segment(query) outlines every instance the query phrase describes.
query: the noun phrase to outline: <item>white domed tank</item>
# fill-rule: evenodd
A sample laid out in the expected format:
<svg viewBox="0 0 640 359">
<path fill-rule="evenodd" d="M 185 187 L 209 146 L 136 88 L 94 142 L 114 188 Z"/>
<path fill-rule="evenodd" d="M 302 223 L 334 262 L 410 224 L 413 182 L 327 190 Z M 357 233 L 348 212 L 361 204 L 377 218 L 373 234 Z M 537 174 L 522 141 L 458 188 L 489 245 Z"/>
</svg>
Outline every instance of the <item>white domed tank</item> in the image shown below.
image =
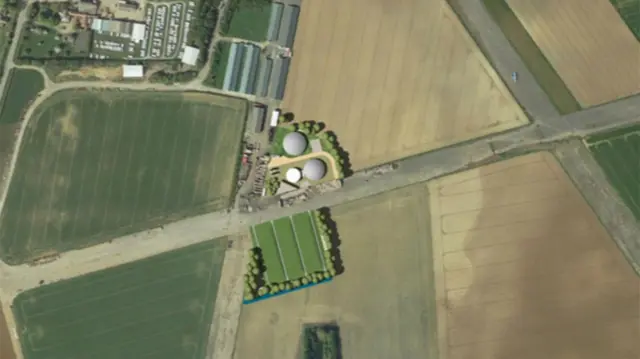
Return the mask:
<svg viewBox="0 0 640 359">
<path fill-rule="evenodd" d="M 307 161 L 304 166 L 302 171 L 305 178 L 316 181 L 322 179 L 326 174 L 326 164 L 322 160 L 313 158 Z"/>
<path fill-rule="evenodd" d="M 283 140 L 283 147 L 286 153 L 291 156 L 299 156 L 304 152 L 307 147 L 307 139 L 302 133 L 298 132 L 291 132 L 286 135 Z"/>
<path fill-rule="evenodd" d="M 302 176 L 301 170 L 297 168 L 289 168 L 286 173 L 285 175 L 286 181 L 294 184 L 297 183 L 301 180 Z"/>
</svg>

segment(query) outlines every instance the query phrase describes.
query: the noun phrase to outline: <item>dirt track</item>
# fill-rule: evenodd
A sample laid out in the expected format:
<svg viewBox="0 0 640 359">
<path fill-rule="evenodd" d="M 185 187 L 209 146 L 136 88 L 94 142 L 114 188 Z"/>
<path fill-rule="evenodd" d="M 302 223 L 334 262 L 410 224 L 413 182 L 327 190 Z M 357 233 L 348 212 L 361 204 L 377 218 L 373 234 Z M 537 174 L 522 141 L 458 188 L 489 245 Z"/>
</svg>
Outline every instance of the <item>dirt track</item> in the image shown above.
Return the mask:
<svg viewBox="0 0 640 359">
<path fill-rule="evenodd" d="M 315 121 L 327 123 L 328 129 L 335 131 L 341 144 L 349 154 L 353 169 L 361 169 L 476 137 L 513 128 L 527 123 L 527 119 L 503 83 L 493 70 L 444 0 L 404 0 L 395 2 L 359 0 L 347 1 L 325 0 L 306 2 L 301 8 L 301 14 L 283 108 L 294 113 L 297 121 Z"/>
<path fill-rule="evenodd" d="M 640 281 L 553 156 L 547 153 L 536 153 L 444 178 L 430 185 L 437 296 L 441 359 L 563 359 L 570 358 L 593 359 L 624 359 L 640 357 Z"/>
</svg>

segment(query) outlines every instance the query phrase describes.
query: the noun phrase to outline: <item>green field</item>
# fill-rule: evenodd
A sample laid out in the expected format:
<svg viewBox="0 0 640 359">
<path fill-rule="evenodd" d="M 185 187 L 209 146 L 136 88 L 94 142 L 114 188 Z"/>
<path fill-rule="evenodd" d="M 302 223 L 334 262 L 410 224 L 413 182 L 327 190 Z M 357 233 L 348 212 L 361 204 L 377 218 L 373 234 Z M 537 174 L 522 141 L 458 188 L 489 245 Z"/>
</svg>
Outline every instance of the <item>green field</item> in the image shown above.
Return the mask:
<svg viewBox="0 0 640 359">
<path fill-rule="evenodd" d="M 483 0 L 488 11 L 511 45 L 519 55 L 524 63 L 535 78 L 541 88 L 545 92 L 560 114 L 566 114 L 581 110 L 581 108 L 579 104 L 565 84 L 529 35 L 515 15 L 504 0 Z"/>
<path fill-rule="evenodd" d="M 225 35 L 229 37 L 234 37 L 254 41 L 261 42 L 266 40 L 271 13 L 271 1 L 265 0 L 232 0 L 229 7 L 228 18 L 228 29 Z"/>
<path fill-rule="evenodd" d="M 220 89 L 222 89 L 224 83 L 224 79 L 227 67 L 228 60 L 231 46 L 231 43 L 225 42 L 219 42 L 215 50 L 214 59 L 212 62 L 211 68 L 209 72 L 209 76 L 205 79 L 204 84 L 210 86 Z"/>
<path fill-rule="evenodd" d="M 12 69 L 8 76 L 8 85 L 1 101 L 0 124 L 15 123 L 20 121 L 22 115 L 27 109 L 30 102 L 34 100 L 38 92 L 44 90 L 44 80 L 41 74 L 35 70 L 23 69 Z"/>
<path fill-rule="evenodd" d="M 640 41 L 640 0 L 610 0 L 613 5 L 621 16 L 623 20 L 630 29 L 634 34 L 636 38 Z"/>
<path fill-rule="evenodd" d="M 204 359 L 227 240 L 217 239 L 112 268 L 41 287 L 20 294 L 14 299 L 13 310 L 16 318 L 24 359 L 77 359 L 81 358 L 102 359 L 126 358 L 147 359 Z"/>
<path fill-rule="evenodd" d="M 630 128 L 614 131 L 607 134 L 602 134 L 593 136 L 587 139 L 587 143 L 596 160 L 603 169 L 609 181 L 617 191 L 621 198 L 633 213 L 637 220 L 640 220 L 640 126 L 635 126 Z"/>
<path fill-rule="evenodd" d="M 235 192 L 236 173 L 247 105 L 243 100 L 198 93 L 190 93 L 74 90 L 55 93 L 36 110 L 27 127 L 3 212 L 0 218 L 0 256 L 9 263 L 20 263 L 38 256 L 100 243 L 117 236 L 154 227 L 186 216 L 228 207 Z"/>
<path fill-rule="evenodd" d="M 314 227 L 310 212 L 306 212 L 290 217 L 284 217 L 277 220 L 268 222 L 252 227 L 252 235 L 255 246 L 261 248 L 266 268 L 266 281 L 270 283 L 277 283 L 300 278 L 308 274 L 325 270 L 320 241 Z"/>
</svg>

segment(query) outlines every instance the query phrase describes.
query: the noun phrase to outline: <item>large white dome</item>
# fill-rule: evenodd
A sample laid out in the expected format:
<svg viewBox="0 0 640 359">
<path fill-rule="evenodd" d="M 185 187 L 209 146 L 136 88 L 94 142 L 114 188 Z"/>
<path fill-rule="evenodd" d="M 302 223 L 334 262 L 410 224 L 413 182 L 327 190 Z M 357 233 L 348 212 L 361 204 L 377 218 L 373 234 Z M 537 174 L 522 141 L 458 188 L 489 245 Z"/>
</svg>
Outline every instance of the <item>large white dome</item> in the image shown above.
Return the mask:
<svg viewBox="0 0 640 359">
<path fill-rule="evenodd" d="M 285 177 L 287 181 L 291 183 L 295 183 L 299 182 L 302 176 L 300 169 L 293 167 L 295 168 L 289 168 L 286 173 Z"/>
<path fill-rule="evenodd" d="M 325 176 L 326 172 L 326 164 L 322 161 L 318 159 L 309 159 L 305 164 L 303 168 L 303 173 L 304 177 L 314 181 L 321 180 Z"/>
<path fill-rule="evenodd" d="M 299 156 L 304 152 L 307 147 L 307 139 L 302 133 L 298 132 L 291 132 L 286 135 L 283 140 L 283 147 L 285 151 L 288 155 L 295 156 Z"/>
</svg>

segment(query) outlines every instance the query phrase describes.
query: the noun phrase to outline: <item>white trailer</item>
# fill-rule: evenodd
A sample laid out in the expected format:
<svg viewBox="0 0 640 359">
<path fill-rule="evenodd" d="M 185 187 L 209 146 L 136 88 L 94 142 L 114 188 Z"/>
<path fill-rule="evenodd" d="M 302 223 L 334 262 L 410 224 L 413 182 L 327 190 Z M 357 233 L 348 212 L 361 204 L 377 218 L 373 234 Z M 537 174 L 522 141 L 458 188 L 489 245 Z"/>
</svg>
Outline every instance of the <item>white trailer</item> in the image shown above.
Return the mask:
<svg viewBox="0 0 640 359">
<path fill-rule="evenodd" d="M 280 109 L 277 109 L 272 112 L 272 113 L 270 121 L 270 127 L 275 127 L 277 126 L 279 117 L 280 117 L 281 111 Z"/>
</svg>

